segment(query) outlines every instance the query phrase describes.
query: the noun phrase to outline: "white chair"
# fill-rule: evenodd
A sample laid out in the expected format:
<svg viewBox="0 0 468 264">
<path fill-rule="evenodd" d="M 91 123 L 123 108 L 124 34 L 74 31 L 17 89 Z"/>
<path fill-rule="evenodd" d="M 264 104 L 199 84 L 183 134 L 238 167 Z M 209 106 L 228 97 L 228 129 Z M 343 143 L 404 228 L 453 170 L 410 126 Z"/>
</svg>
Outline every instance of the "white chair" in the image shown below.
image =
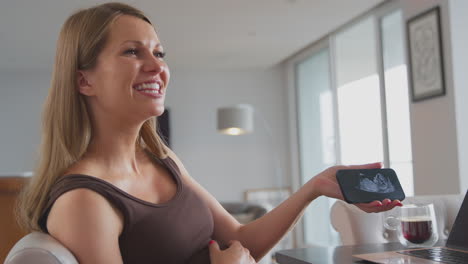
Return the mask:
<svg viewBox="0 0 468 264">
<path fill-rule="evenodd" d="M 388 230 L 383 226 L 384 218 L 389 214 L 383 213 L 366 213 L 354 206 L 342 201 L 338 200 L 333 205 L 331 209 L 331 222 L 334 229 L 339 233 L 342 245 L 351 245 L 394 242 L 398 241 L 396 231 Z M 404 200 L 403 204 L 416 203 L 433 203 L 435 211 L 438 228 L 439 239 L 447 239 L 464 197 L 464 195 L 435 195 L 433 196 L 422 196 L 408 197 Z"/>
<path fill-rule="evenodd" d="M 24 237 L 16 243 L 7 256 L 4 264 L 78 264 L 78 262 L 71 252 L 55 239 L 51 236 L 40 232 L 32 232 Z"/>
</svg>

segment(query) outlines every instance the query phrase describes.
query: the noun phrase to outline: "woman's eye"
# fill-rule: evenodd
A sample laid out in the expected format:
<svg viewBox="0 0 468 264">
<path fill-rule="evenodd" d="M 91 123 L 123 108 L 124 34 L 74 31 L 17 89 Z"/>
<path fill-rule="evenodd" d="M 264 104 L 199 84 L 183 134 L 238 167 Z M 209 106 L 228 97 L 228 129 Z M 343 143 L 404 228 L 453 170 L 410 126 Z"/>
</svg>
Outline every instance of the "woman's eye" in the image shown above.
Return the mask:
<svg viewBox="0 0 468 264">
<path fill-rule="evenodd" d="M 164 52 L 154 52 L 154 56 L 158 58 L 164 58 L 166 55 L 166 53 Z"/>
<path fill-rule="evenodd" d="M 137 55 L 137 50 L 135 49 L 129 49 L 124 52 L 126 54 L 133 55 Z"/>
</svg>

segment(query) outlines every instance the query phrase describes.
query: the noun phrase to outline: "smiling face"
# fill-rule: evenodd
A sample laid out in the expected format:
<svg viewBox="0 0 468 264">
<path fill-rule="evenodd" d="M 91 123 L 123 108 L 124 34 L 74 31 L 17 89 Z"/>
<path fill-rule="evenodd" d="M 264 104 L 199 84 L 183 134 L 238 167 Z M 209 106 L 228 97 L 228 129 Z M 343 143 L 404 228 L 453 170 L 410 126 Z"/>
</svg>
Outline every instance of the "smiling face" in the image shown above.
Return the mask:
<svg viewBox="0 0 468 264">
<path fill-rule="evenodd" d="M 117 117 L 121 119 L 141 122 L 153 116 L 160 116 L 164 110 L 165 95 L 170 76 L 168 67 L 163 59 L 164 55 L 163 49 L 152 25 L 141 19 L 127 15 L 122 15 L 116 19 L 110 28 L 106 44 L 98 56 L 96 66 L 92 69 L 79 71 L 79 90 L 81 94 L 86 95 L 92 112 L 96 116 Z"/>
</svg>

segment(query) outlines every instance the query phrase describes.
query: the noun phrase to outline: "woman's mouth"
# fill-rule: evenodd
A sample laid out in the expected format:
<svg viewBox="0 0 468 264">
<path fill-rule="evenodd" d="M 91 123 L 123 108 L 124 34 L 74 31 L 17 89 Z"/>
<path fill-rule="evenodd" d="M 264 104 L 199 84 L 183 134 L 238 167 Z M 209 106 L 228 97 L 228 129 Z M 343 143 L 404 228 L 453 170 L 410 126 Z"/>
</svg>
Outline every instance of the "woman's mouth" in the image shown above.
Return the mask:
<svg viewBox="0 0 468 264">
<path fill-rule="evenodd" d="M 155 82 L 147 82 L 149 83 L 145 83 L 139 84 L 133 87 L 136 91 L 144 95 L 154 98 L 159 98 L 163 96 L 162 90 L 159 83 Z"/>
</svg>

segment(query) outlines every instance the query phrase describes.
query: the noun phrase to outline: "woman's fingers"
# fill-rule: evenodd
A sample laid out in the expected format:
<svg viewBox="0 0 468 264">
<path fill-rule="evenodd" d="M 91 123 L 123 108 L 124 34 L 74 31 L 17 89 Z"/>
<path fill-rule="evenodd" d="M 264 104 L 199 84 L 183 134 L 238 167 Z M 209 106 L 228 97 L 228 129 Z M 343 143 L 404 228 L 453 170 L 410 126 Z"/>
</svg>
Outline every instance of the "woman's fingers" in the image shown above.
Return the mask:
<svg viewBox="0 0 468 264">
<path fill-rule="evenodd" d="M 331 167 L 325 170 L 323 173 L 328 175 L 328 177 L 332 177 L 336 182 L 336 173 L 340 170 L 347 170 L 366 169 L 378 169 L 382 168 L 382 163 L 380 162 L 375 162 L 373 163 L 364 164 L 356 165 L 340 165 Z"/>
<path fill-rule="evenodd" d="M 384 199 L 386 200 L 382 201 L 383 206 L 387 206 L 392 204 L 392 201 L 388 199 Z"/>
<path fill-rule="evenodd" d="M 386 199 L 381 203 L 383 204 L 382 209 L 385 210 L 390 210 L 394 208 L 396 206 L 402 206 L 403 204 L 398 200 L 391 201 L 390 199 Z"/>
<path fill-rule="evenodd" d="M 348 168 L 346 169 L 378 169 L 382 168 L 382 163 L 380 162 L 375 162 L 371 163 L 358 165 L 353 165 L 347 166 Z"/>
<path fill-rule="evenodd" d="M 373 201 L 373 202 L 365 204 L 356 204 L 356 206 L 360 208 L 362 210 L 368 213 L 372 212 L 376 212 L 380 210 L 383 206 L 381 202 L 379 201 Z"/>
<path fill-rule="evenodd" d="M 227 243 L 228 248 L 224 250 L 220 250 L 217 242 L 212 240 L 209 244 L 210 255 L 211 263 L 215 264 L 234 263 L 256 263 L 252 256 L 250 255 L 250 251 L 246 248 L 244 248 L 240 242 L 235 240 L 232 240 Z"/>
<path fill-rule="evenodd" d="M 389 202 L 385 205 L 383 209 L 386 211 L 386 210 L 390 210 L 397 206 L 403 206 L 403 204 L 398 200 L 390 201 L 389 199 Z"/>
<path fill-rule="evenodd" d="M 241 243 L 239 241 L 235 240 L 230 240 L 227 244 L 228 247 L 236 246 L 237 247 L 241 246 Z"/>
<path fill-rule="evenodd" d="M 220 250 L 219 245 L 215 240 L 211 240 L 209 243 L 209 247 L 210 251 L 212 251 L 219 252 Z"/>
<path fill-rule="evenodd" d="M 370 207 L 379 207 L 383 206 L 383 203 L 380 201 L 374 201 L 368 204 L 364 204 L 364 205 L 368 205 Z"/>
<path fill-rule="evenodd" d="M 372 212 L 380 212 L 387 211 L 392 209 L 396 206 L 402 206 L 402 203 L 398 200 L 396 200 L 392 201 L 388 199 L 384 199 L 383 201 L 374 201 L 370 203 L 362 204 L 356 204 L 360 209 L 364 211 L 369 213 Z"/>
</svg>

